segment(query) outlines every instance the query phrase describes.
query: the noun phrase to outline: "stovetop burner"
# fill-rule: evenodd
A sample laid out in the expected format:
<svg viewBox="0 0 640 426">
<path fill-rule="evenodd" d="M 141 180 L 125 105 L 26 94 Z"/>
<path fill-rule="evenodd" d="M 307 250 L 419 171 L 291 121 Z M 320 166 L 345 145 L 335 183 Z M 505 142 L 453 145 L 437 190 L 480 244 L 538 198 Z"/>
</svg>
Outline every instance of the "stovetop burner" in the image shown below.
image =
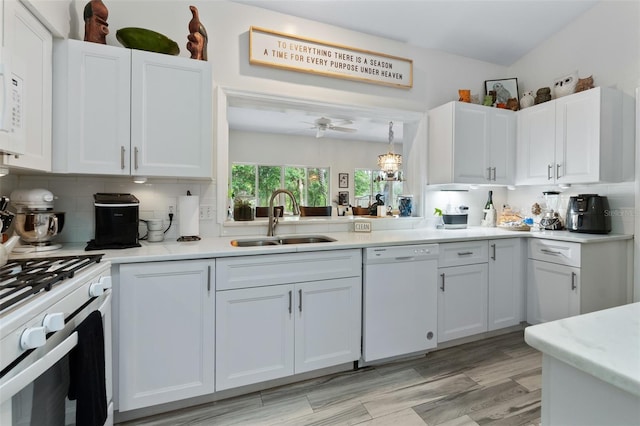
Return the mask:
<svg viewBox="0 0 640 426">
<path fill-rule="evenodd" d="M 0 269 L 0 312 L 17 303 L 42 291 L 50 291 L 54 285 L 74 276 L 75 272 L 95 263 L 99 263 L 104 254 L 66 256 L 39 258 L 13 259 Z"/>
</svg>

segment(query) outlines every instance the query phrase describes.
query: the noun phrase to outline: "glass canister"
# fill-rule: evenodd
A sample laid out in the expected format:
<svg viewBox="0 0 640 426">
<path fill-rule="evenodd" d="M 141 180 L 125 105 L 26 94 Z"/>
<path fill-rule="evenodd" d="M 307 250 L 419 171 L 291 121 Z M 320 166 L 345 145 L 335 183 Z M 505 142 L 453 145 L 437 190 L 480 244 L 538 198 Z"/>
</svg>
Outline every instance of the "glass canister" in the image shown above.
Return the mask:
<svg viewBox="0 0 640 426">
<path fill-rule="evenodd" d="M 236 221 L 253 221 L 255 218 L 255 196 L 244 193 L 241 193 L 234 198 L 233 219 Z"/>
<path fill-rule="evenodd" d="M 399 215 L 402 217 L 408 217 L 412 216 L 413 208 L 413 195 L 399 195 L 398 198 L 398 203 Z"/>
</svg>

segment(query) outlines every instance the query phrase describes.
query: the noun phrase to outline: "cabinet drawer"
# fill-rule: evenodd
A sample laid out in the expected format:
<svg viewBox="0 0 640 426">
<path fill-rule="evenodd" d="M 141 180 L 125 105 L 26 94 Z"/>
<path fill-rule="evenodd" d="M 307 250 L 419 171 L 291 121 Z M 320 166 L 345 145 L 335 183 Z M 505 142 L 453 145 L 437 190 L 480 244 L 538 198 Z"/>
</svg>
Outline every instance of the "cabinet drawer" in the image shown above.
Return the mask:
<svg viewBox="0 0 640 426">
<path fill-rule="evenodd" d="M 581 267 L 581 245 L 577 243 L 558 241 L 531 239 L 529 242 L 529 250 L 528 257 L 531 259 L 545 261 L 568 266 Z"/>
<path fill-rule="evenodd" d="M 445 267 L 472 264 L 483 263 L 488 262 L 488 243 L 485 239 L 478 241 L 469 241 L 458 243 L 452 243 L 440 244 L 440 253 L 438 263 L 438 267 Z"/>
<path fill-rule="evenodd" d="M 362 258 L 360 250 L 334 250 L 317 252 L 263 255 L 216 259 L 216 290 L 226 290 L 274 285 L 360 276 L 362 275 Z"/>
</svg>

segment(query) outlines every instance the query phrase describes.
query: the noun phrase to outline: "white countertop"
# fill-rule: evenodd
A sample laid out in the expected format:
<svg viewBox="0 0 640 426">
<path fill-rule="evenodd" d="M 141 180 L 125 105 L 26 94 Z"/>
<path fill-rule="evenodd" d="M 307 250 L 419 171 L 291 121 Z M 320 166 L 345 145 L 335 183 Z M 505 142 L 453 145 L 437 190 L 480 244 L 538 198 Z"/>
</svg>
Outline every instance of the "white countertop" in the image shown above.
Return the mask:
<svg viewBox="0 0 640 426">
<path fill-rule="evenodd" d="M 528 327 L 525 330 L 525 342 L 544 353 L 570 365 L 601 380 L 640 397 L 640 303 L 634 303 Z"/>
<path fill-rule="evenodd" d="M 633 239 L 633 235 L 621 234 L 587 234 L 564 231 L 512 231 L 496 228 L 470 227 L 466 229 L 446 229 L 424 228 L 396 230 L 379 230 L 368 233 L 344 232 L 328 232 L 314 233 L 334 238 L 336 242 L 249 247 L 232 247 L 230 241 L 265 237 L 263 235 L 228 237 L 206 237 L 199 241 L 189 242 L 166 241 L 155 243 L 141 241 L 142 247 L 117 250 L 99 250 L 94 253 L 106 253 L 104 258 L 115 264 L 139 262 L 194 259 L 277 253 L 285 253 L 398 245 L 407 244 L 437 243 L 486 239 L 519 237 L 552 239 L 587 244 L 609 241 Z M 85 243 L 65 244 L 61 250 L 20 254 L 12 253 L 11 257 L 42 257 L 70 255 L 84 253 Z"/>
</svg>

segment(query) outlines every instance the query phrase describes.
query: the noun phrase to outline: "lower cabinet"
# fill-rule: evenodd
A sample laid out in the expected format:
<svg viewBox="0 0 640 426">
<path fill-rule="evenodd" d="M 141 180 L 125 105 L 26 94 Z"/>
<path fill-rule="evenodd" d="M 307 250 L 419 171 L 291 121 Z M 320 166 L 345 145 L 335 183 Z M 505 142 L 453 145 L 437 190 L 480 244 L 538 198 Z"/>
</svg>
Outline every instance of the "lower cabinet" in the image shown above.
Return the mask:
<svg viewBox="0 0 640 426">
<path fill-rule="evenodd" d="M 438 307 L 438 343 L 472 335 L 487 331 L 488 253 L 488 242 L 484 240 L 453 243 L 440 244 L 439 248 L 438 271 L 439 276 Z"/>
<path fill-rule="evenodd" d="M 521 238 L 510 238 L 506 239 L 489 240 L 489 270 L 488 277 L 489 281 L 488 294 L 488 331 L 491 331 L 511 326 L 517 325 L 524 320 L 524 287 L 525 280 L 523 256 L 523 242 Z"/>
<path fill-rule="evenodd" d="M 152 262 L 120 265 L 119 295 L 118 376 L 118 405 L 121 412 L 207 394 L 214 393 L 214 275 L 215 261 L 188 261 Z"/>
<path fill-rule="evenodd" d="M 471 241 L 459 243 L 440 244 L 438 308 L 438 343 L 516 325 L 524 319 L 524 304 L 523 293 L 525 276 L 522 257 L 523 251 L 521 238 L 507 238 L 491 240 Z"/>
<path fill-rule="evenodd" d="M 527 282 L 527 323 L 536 324 L 622 305 L 629 302 L 630 287 L 628 267 L 631 261 L 629 257 L 632 249 L 630 241 L 612 241 L 581 243 L 536 239 L 531 239 L 528 243 Z"/>
<path fill-rule="evenodd" d="M 453 267 L 439 268 L 440 282 L 440 290 L 438 294 L 438 343 L 487 331 L 487 299 L 488 267 L 486 263 Z"/>
<path fill-rule="evenodd" d="M 528 302 L 527 323 L 536 324 L 560 319 L 580 314 L 580 268 L 536 260 L 529 259 L 527 267 L 529 284 L 527 298 Z"/>
<path fill-rule="evenodd" d="M 327 252 L 265 255 L 239 258 L 217 259 L 216 323 L 216 391 L 252 384 L 358 360 L 360 356 L 361 326 L 361 257 L 359 249 Z"/>
</svg>

